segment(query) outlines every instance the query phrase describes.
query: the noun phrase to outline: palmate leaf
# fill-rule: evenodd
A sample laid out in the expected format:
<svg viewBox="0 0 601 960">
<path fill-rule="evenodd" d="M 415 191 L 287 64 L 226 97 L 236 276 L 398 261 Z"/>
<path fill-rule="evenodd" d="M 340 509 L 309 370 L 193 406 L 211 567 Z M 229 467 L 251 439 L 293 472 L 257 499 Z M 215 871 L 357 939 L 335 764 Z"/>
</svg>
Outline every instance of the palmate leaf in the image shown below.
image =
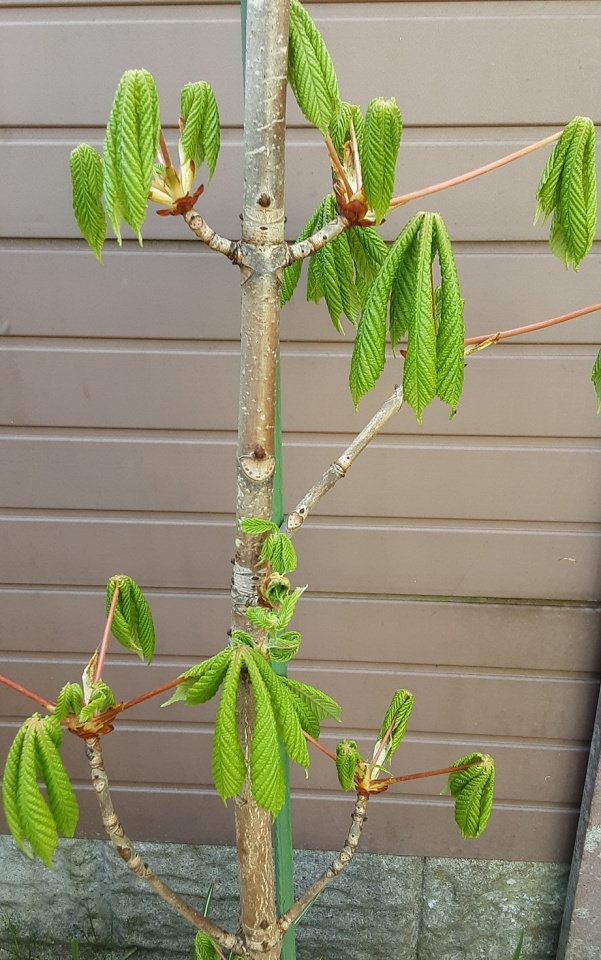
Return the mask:
<svg viewBox="0 0 601 960">
<path fill-rule="evenodd" d="M 318 739 L 320 734 L 320 720 L 318 715 L 314 712 L 305 699 L 298 695 L 292 687 L 288 686 L 287 688 L 290 694 L 292 705 L 296 713 L 302 728 L 305 732 L 315 739 Z"/>
<path fill-rule="evenodd" d="M 353 227 L 346 231 L 345 235 L 348 241 L 357 276 L 359 276 L 370 286 L 373 282 L 388 253 L 388 248 L 378 232 L 374 227 Z"/>
<path fill-rule="evenodd" d="M 218 108 L 212 88 L 204 81 L 186 84 L 182 89 L 180 97 L 180 111 L 184 126 L 181 142 L 185 162 L 191 159 L 197 171 L 206 158 L 210 181 L 215 169 L 220 147 L 220 124 Z"/>
<path fill-rule="evenodd" d="M 369 206 L 376 214 L 379 224 L 387 212 L 393 192 L 397 157 L 400 143 L 402 127 L 401 114 L 393 97 L 386 101 L 381 98 L 376 98 L 369 104 L 365 121 L 365 138 L 361 158 L 363 185 Z"/>
<path fill-rule="evenodd" d="M 405 399 L 414 410 L 417 419 L 420 424 L 422 412 L 436 394 L 437 382 L 436 355 L 436 337 L 433 314 L 432 278 L 432 245 L 433 215 L 425 212 L 420 226 L 419 237 L 417 241 L 415 293 L 415 311 L 409 318 L 409 336 L 403 374 L 403 393 Z"/>
<path fill-rule="evenodd" d="M 141 243 L 140 229 L 145 217 L 149 189 L 154 172 L 154 162 L 160 136 L 160 121 L 157 91 L 151 74 L 145 70 L 129 70 L 123 76 L 119 84 L 110 113 L 103 150 L 104 191 L 107 214 L 119 243 L 121 243 L 120 229 L 122 221 L 128 223 L 137 234 Z"/>
<path fill-rule="evenodd" d="M 299 281 L 302 269 L 303 260 L 297 260 L 284 269 L 282 276 L 282 285 L 280 297 L 280 306 L 283 307 L 291 298 Z M 322 203 L 318 207 L 306 223 L 298 237 L 296 242 L 304 240 L 311 236 L 319 228 Z"/>
<path fill-rule="evenodd" d="M 464 376 L 464 337 L 463 306 L 455 262 L 449 237 L 442 218 L 435 213 L 433 220 L 434 228 L 433 238 L 437 248 L 441 274 L 440 296 L 437 312 L 436 357 L 437 395 L 444 402 L 450 405 L 453 414 L 462 392 Z"/>
<path fill-rule="evenodd" d="M 52 868 L 52 855 L 58 841 L 56 828 L 53 817 L 40 792 L 37 782 L 36 759 L 36 741 L 35 726 L 42 718 L 34 717 L 30 719 L 23 743 L 20 761 L 17 799 L 25 838 L 33 851 L 48 867 Z"/>
<path fill-rule="evenodd" d="M 103 186 L 103 174 L 101 157 L 89 144 L 80 144 L 70 154 L 70 166 L 72 185 L 73 211 L 80 230 L 98 260 L 102 263 L 101 252 L 106 236 L 106 218 L 101 202 Z"/>
<path fill-rule="evenodd" d="M 339 334 L 344 335 L 340 319 L 343 313 L 354 326 L 358 323 L 361 301 L 354 280 L 354 267 L 346 235 L 342 234 L 314 254 L 315 265 L 320 274 L 320 284 L 333 325 Z"/>
<path fill-rule="evenodd" d="M 187 690 L 185 699 L 188 705 L 194 705 L 207 702 L 214 696 L 221 685 L 230 666 L 231 661 L 235 654 L 235 648 L 228 647 L 193 669 L 197 671 L 192 684 Z M 183 677 L 190 678 L 191 671 Z"/>
<path fill-rule="evenodd" d="M 592 372 L 591 377 L 596 393 L 597 401 L 597 414 L 601 414 L 601 350 L 597 356 Z"/>
<path fill-rule="evenodd" d="M 238 648 L 231 657 L 228 664 L 216 716 L 212 758 L 212 773 L 216 788 L 224 802 L 238 793 L 246 776 L 246 768 L 242 751 L 238 738 L 236 720 L 236 699 L 242 661 L 242 648 Z"/>
<path fill-rule="evenodd" d="M 490 816 L 493 800 L 495 772 L 494 761 L 490 756 L 479 753 L 473 753 L 456 761 L 452 766 L 457 767 L 472 764 L 468 769 L 449 774 L 448 789 L 455 800 L 455 818 L 463 837 L 476 838 L 481 835 L 487 824 Z"/>
<path fill-rule="evenodd" d="M 30 853 L 24 844 L 25 832 L 18 800 L 18 794 L 19 772 L 23 747 L 27 727 L 25 723 L 17 733 L 11 745 L 6 761 L 2 779 L 2 799 L 5 818 L 10 831 L 18 847 L 30 857 Z"/>
<path fill-rule="evenodd" d="M 348 790 L 353 784 L 356 767 L 360 757 L 356 742 L 352 740 L 343 740 L 338 743 L 336 750 L 336 768 L 339 781 L 343 790 Z"/>
<path fill-rule="evenodd" d="M 418 232 L 426 214 L 418 213 L 407 224 L 388 252 L 369 292 L 358 326 L 351 364 L 349 380 L 353 403 L 357 406 L 362 396 L 373 387 L 383 369 L 385 361 L 386 319 L 390 289 L 400 261 Z"/>
<path fill-rule="evenodd" d="M 310 16 L 298 0 L 291 0 L 290 15 L 288 79 L 298 104 L 305 117 L 326 136 L 331 121 L 340 102 L 340 97 L 337 78 L 331 58 L 323 40 Z"/>
<path fill-rule="evenodd" d="M 541 213 L 545 219 L 553 213 L 549 241 L 552 252 L 567 266 L 573 265 L 575 269 L 590 249 L 595 235 L 597 214 L 597 199 L 595 157 L 595 128 L 590 118 L 576 117 L 565 128 L 549 159 L 537 190 L 537 201 L 535 223 Z"/>
<path fill-rule="evenodd" d="M 137 653 L 140 658 L 150 664 L 153 657 L 155 641 L 154 625 L 151 613 L 145 598 L 138 584 L 126 575 L 117 575 L 109 580 L 107 584 L 106 611 L 108 615 L 112 599 L 117 585 L 120 587 L 111 627 L 112 634 L 123 646 Z"/>
<path fill-rule="evenodd" d="M 398 343 L 407 333 L 416 310 L 416 292 L 419 258 L 419 246 L 416 237 L 405 252 L 400 262 L 391 288 L 390 301 L 389 329 L 391 346 L 394 352 Z"/>
<path fill-rule="evenodd" d="M 83 693 L 80 685 L 76 683 L 67 683 L 61 690 L 57 698 L 53 716 L 59 721 L 63 719 L 70 713 L 79 716 L 83 703 Z"/>
<path fill-rule="evenodd" d="M 252 683 L 253 677 L 250 666 L 251 662 L 257 669 L 264 683 L 269 695 L 279 735 L 287 754 L 293 761 L 306 769 L 309 765 L 309 757 L 307 745 L 303 734 L 301 725 L 293 705 L 291 696 L 287 688 L 259 653 L 249 653 L 246 658 Z"/>
<path fill-rule="evenodd" d="M 284 779 L 278 743 L 277 725 L 271 700 L 269 693 L 255 660 L 254 653 L 246 648 L 240 648 L 243 652 L 252 686 L 255 705 L 255 719 L 250 752 L 250 775 L 252 794 L 258 805 L 271 812 L 275 818 L 283 805 L 285 793 Z"/>
<path fill-rule="evenodd" d="M 79 813 L 77 801 L 72 787 L 52 737 L 43 722 L 37 727 L 35 740 L 36 752 L 36 767 L 47 789 L 48 805 L 57 829 L 66 837 L 73 837 L 78 820 Z"/>
<path fill-rule="evenodd" d="M 260 558 L 261 562 L 269 562 L 275 572 L 282 574 L 292 572 L 296 569 L 297 563 L 297 557 L 293 544 L 288 536 L 279 532 L 268 535 L 263 543 Z"/>
<path fill-rule="evenodd" d="M 384 766 L 389 762 L 399 746 L 405 734 L 407 725 L 414 703 L 414 695 L 405 689 L 399 689 L 394 693 L 377 736 L 377 740 L 374 751 L 374 759 L 378 755 L 381 742 L 390 729 L 389 737 L 382 753 L 378 758 L 378 766 Z"/>
<path fill-rule="evenodd" d="M 339 719 L 341 708 L 336 702 L 326 694 L 319 690 L 311 686 L 284 676 L 281 681 L 298 697 L 304 701 L 318 720 L 329 718 Z"/>
</svg>

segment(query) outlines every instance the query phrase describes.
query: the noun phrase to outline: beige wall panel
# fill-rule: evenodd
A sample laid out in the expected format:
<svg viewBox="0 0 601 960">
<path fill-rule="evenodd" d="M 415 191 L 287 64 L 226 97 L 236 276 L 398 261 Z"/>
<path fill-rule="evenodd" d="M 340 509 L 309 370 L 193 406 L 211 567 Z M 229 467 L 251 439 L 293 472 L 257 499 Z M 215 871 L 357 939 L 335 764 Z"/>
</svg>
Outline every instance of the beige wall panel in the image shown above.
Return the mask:
<svg viewBox="0 0 601 960">
<path fill-rule="evenodd" d="M 599 689 L 598 678 L 583 678 L 524 675 L 510 671 L 486 672 L 441 668 L 411 668 L 394 665 L 353 664 L 345 669 L 332 665 L 314 667 L 301 662 L 292 664 L 291 676 L 327 692 L 341 704 L 343 729 L 333 721 L 325 721 L 321 727 L 338 737 L 339 729 L 377 732 L 390 699 L 396 688 L 406 688 L 414 693 L 416 700 L 411 720 L 411 733 L 474 739 L 502 738 L 584 741 L 589 735 L 596 707 Z M 41 695 L 54 700 L 63 684 L 80 676 L 80 662 L 42 658 L 20 660 L 1 657 L 2 672 Z M 134 698 L 177 677 L 181 669 L 161 659 L 149 668 L 131 660 L 122 658 L 108 662 L 104 675 L 118 702 Z M 181 702 L 164 709 L 159 705 L 169 697 L 164 695 L 138 705 L 130 716 L 137 723 L 145 721 L 155 724 L 213 723 L 215 704 L 201 704 L 193 710 Z M 22 697 L 10 690 L 3 691 L 3 711 L 12 719 L 23 715 L 27 705 Z"/>
<path fill-rule="evenodd" d="M 9 323 L 11 336 L 108 337 L 190 339 L 238 339 L 240 294 L 237 272 L 226 259 L 204 251 L 202 245 L 146 243 L 143 249 L 130 242 L 120 252 L 114 243 L 105 248 L 103 270 L 83 242 L 5 242 L 0 244 L 1 321 Z M 485 247 L 456 243 L 455 254 L 465 305 L 467 335 L 486 333 L 563 314 L 598 300 L 601 250 L 595 248 L 577 272 L 564 270 L 543 244 L 489 244 Z M 282 315 L 282 336 L 285 341 L 341 341 L 323 306 L 305 302 L 305 278 Z M 520 338 L 520 342 L 598 343 L 601 338 L 599 313 Z M 169 273 L 169 283 L 156 283 L 157 277 Z M 173 310 L 173 289 L 177 289 L 177 310 Z M 23 276 L 27 276 L 27 297 L 23 296 Z"/>
<path fill-rule="evenodd" d="M 413 599 L 319 596 L 309 591 L 295 613 L 295 623 L 302 634 L 302 656 L 305 661 L 365 662 L 367 656 L 375 663 L 395 662 L 399 664 L 498 668 L 542 674 L 596 674 L 599 669 L 599 637 L 601 630 L 601 610 L 597 607 L 519 603 L 474 603 Z M 104 589 L 46 589 L 1 587 L 0 598 L 4 654 L 18 659 L 41 651 L 64 655 L 80 669 L 102 634 L 105 612 Z M 172 662 L 175 674 L 217 651 L 229 622 L 229 599 L 226 593 L 206 595 L 176 591 L 170 593 L 145 590 L 157 629 L 157 656 Z M 390 638 L 401 632 L 401 640 L 391 649 Z M 114 643 L 111 656 L 121 649 Z"/>
<path fill-rule="evenodd" d="M 317 522 L 306 531 L 296 582 L 310 582 L 312 589 L 323 593 L 402 594 L 590 601 L 597 598 L 601 567 L 597 526 L 492 524 L 440 521 L 429 525 L 411 521 L 380 523 L 373 520 L 370 524 Z M 149 586 L 226 589 L 229 577 L 229 563 L 232 553 L 232 525 L 223 521 L 192 520 L 184 515 L 160 520 L 124 515 L 107 517 L 27 515 L 6 516 L 0 520 L 0 533 L 4 547 L 0 560 L 0 582 L 7 584 L 87 585 L 104 583 L 110 575 L 124 570 L 141 584 Z"/>
<path fill-rule="evenodd" d="M 599 483 L 601 476 L 601 444 L 554 441 L 550 447 L 502 440 L 451 442 L 417 440 L 377 442 L 357 462 L 348 476 L 319 504 L 316 513 L 332 516 L 465 519 L 561 522 L 601 522 Z M 216 513 L 230 513 L 235 495 L 235 440 L 151 434 L 146 436 L 82 434 L 48 435 L 16 432 L 0 436 L 0 503 L 7 508 Z M 345 445 L 344 438 L 314 442 L 309 439 L 285 441 L 287 504 L 290 510 Z"/>
<path fill-rule="evenodd" d="M 7 426 L 104 427 L 203 430 L 232 430 L 236 422 L 238 359 L 234 345 L 114 342 L 17 341 L 4 338 L 0 340 L 0 378 L 6 394 L 0 410 L 0 424 Z M 465 390 L 456 417 L 449 423 L 447 407 L 437 402 L 424 413 L 423 426 L 418 425 L 411 411 L 403 410 L 390 424 L 385 433 L 505 436 L 509 435 L 598 437 L 601 429 L 589 376 L 597 350 L 593 347 L 546 347 L 501 345 L 468 360 Z M 358 433 L 403 375 L 401 364 L 390 360 L 376 388 L 354 412 L 347 384 L 352 344 L 328 347 L 289 346 L 283 350 L 283 429 L 292 432 Z"/>
<path fill-rule="evenodd" d="M 73 131 L 60 132 L 36 131 L 0 132 L 0 163 L 9 182 L 38 182 L 41 168 L 54 190 L 44 194 L 42 205 L 37 191 L 8 192 L 3 200 L 0 236 L 12 238 L 34 237 L 76 238 L 80 235 L 73 216 L 68 158 L 70 150 L 84 138 L 99 149 L 103 135 L 98 131 Z M 546 163 L 548 152 L 532 155 L 495 173 L 494 178 L 478 178 L 452 191 L 448 191 L 390 216 L 381 231 L 385 239 L 395 239 L 407 219 L 424 206 L 442 213 L 452 239 L 460 241 L 531 240 L 547 241 L 549 225 L 533 227 L 534 199 L 537 184 Z M 551 132 L 551 127 L 511 131 L 492 128 L 482 131 L 473 130 L 439 131 L 407 131 L 399 162 L 402 178 L 397 180 L 399 190 L 414 190 L 462 173 L 514 151 Z M 303 132 L 290 136 L 287 151 L 287 210 L 289 238 L 295 238 L 314 208 L 332 187 L 325 148 L 316 135 Z M 225 236 L 239 237 L 240 229 L 242 151 L 239 130 L 226 134 L 216 175 L 198 207 L 211 225 Z M 179 218 L 160 218 L 152 208 L 142 229 L 145 239 L 198 241 Z M 124 236 L 134 236 L 128 228 L 124 228 Z"/>
<path fill-rule="evenodd" d="M 578 114 L 600 119 L 598 90 L 601 73 L 597 43 L 601 22 L 601 12 L 594 2 L 550 6 L 523 1 L 504 8 L 495 3 L 425 3 L 369 4 L 369 17 L 361 24 L 361 57 L 348 57 L 349 38 L 356 29 L 356 11 L 339 4 L 319 4 L 313 12 L 336 63 L 344 97 L 358 103 L 376 95 L 397 95 L 407 124 L 500 124 L 565 122 Z M 133 64 L 142 63 L 155 75 L 167 118 L 170 104 L 176 109 L 181 85 L 200 75 L 214 85 L 225 125 L 241 123 L 239 18 L 235 7 L 204 5 L 196 9 L 186 6 L 169 7 L 166 26 L 164 9 L 137 7 L 134 14 L 126 8 L 49 8 L 43 11 L 4 10 L 1 18 L 2 54 L 0 58 L 1 122 L 5 125 L 89 125 L 105 123 L 117 78 Z M 178 50 L 176 70 L 164 55 L 165 46 Z M 223 71 L 224 51 L 232 51 L 231 67 Z M 112 72 L 104 68 L 101 50 L 110 56 Z M 521 69 L 515 69 L 516 50 L 522 55 Z M 290 113 L 293 123 L 301 119 L 295 107 Z M 20 52 L 27 46 L 28 58 Z"/>
</svg>

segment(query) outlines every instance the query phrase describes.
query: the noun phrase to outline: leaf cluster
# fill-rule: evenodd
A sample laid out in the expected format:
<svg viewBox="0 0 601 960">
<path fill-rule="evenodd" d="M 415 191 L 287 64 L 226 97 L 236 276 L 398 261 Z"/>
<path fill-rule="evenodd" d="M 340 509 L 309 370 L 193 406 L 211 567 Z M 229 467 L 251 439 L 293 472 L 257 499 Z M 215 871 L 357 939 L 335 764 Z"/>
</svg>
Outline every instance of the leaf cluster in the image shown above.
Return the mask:
<svg viewBox="0 0 601 960">
<path fill-rule="evenodd" d="M 37 855 L 48 867 L 52 868 L 52 856 L 58 840 L 57 832 L 72 838 L 78 819 L 78 807 L 74 793 L 58 752 L 62 738 L 60 723 L 56 717 L 42 717 L 35 713 L 20 728 L 8 753 L 2 781 L 2 801 L 8 827 L 18 847 L 28 856 Z M 46 800 L 41 794 L 38 779 L 46 786 Z"/>
<path fill-rule="evenodd" d="M 414 695 L 406 689 L 399 689 L 394 693 L 378 733 L 373 756 L 379 768 L 387 766 L 398 748 L 406 732 L 407 725 L 414 703 Z"/>
<path fill-rule="evenodd" d="M 185 84 L 180 94 L 180 110 L 183 129 L 181 136 L 182 162 L 192 161 L 196 171 L 205 159 L 209 172 L 209 181 L 212 177 L 215 169 L 220 147 L 220 124 L 218 108 L 213 91 L 206 81 Z"/>
<path fill-rule="evenodd" d="M 338 744 L 336 750 L 336 767 L 338 779 L 343 790 L 347 791 L 353 784 L 357 765 L 361 759 L 355 740 L 342 739 Z"/>
<path fill-rule="evenodd" d="M 462 391 L 464 367 L 464 337 L 463 306 L 452 248 L 444 222 L 438 214 L 418 213 L 406 225 L 387 253 L 367 294 L 356 336 L 349 377 L 351 393 L 355 405 L 375 383 L 384 367 L 387 324 L 393 349 L 403 337 L 408 336 L 403 376 L 403 391 L 405 399 L 413 408 L 419 423 L 424 409 L 436 395 L 449 404 L 453 414 Z M 437 256 L 440 270 L 440 285 L 435 289 L 433 263 Z"/>
<path fill-rule="evenodd" d="M 478 753 L 472 753 L 454 762 L 452 766 L 459 767 L 470 764 L 469 768 L 449 774 L 447 788 L 455 800 L 455 820 L 461 831 L 463 837 L 477 838 L 481 835 L 489 820 L 493 801 L 495 769 L 492 757 Z"/>
<path fill-rule="evenodd" d="M 263 655 L 242 642 L 229 647 L 183 674 L 181 683 L 168 703 L 184 700 L 189 705 L 207 702 L 222 688 L 216 718 L 213 745 L 212 772 L 216 788 L 224 802 L 240 791 L 248 770 L 253 798 L 258 804 L 276 816 L 284 801 L 284 777 L 278 743 L 279 736 L 288 756 L 306 769 L 310 762 L 303 731 L 316 739 L 319 735 L 321 721 L 328 717 L 338 718 L 340 706 L 323 692 L 291 678 L 276 675 Z M 240 682 L 249 684 L 253 694 L 255 716 L 248 758 L 246 760 L 239 740 L 236 719 L 236 706 Z"/>
<path fill-rule="evenodd" d="M 593 122 L 588 118 L 576 117 L 567 125 L 552 152 L 538 186 L 535 224 L 540 215 L 545 220 L 552 215 L 549 242 L 551 250 L 567 267 L 573 265 L 575 270 L 591 248 L 595 236 L 597 217 L 597 196 L 595 158 L 596 136 Z"/>
<path fill-rule="evenodd" d="M 295 550 L 289 537 L 280 531 L 277 525 L 271 521 L 258 518 L 246 518 L 240 521 L 241 531 L 252 535 L 267 534 L 263 542 L 260 557 L 260 563 L 267 564 L 275 571 L 281 575 L 295 570 L 297 565 L 297 558 Z"/>
<path fill-rule="evenodd" d="M 232 635 L 232 642 L 241 643 L 266 654 L 271 661 L 280 662 L 287 662 L 297 654 L 300 645 L 301 637 L 300 632 L 287 629 L 294 612 L 296 603 L 307 587 L 298 587 L 293 592 L 282 595 L 277 603 L 270 608 L 258 606 L 248 608 L 245 615 L 253 625 L 266 632 L 266 640 L 257 646 L 252 636 L 244 631 L 235 631 Z"/>
<path fill-rule="evenodd" d="M 106 607 L 108 615 L 115 590 L 118 586 L 119 592 L 111 626 L 112 635 L 125 647 L 135 652 L 140 658 L 150 664 L 153 656 L 155 643 L 155 633 L 152 615 L 146 600 L 138 584 L 127 575 L 118 575 L 111 578 L 107 584 Z"/>
<path fill-rule="evenodd" d="M 291 0 L 290 10 L 288 79 L 298 104 L 305 117 L 326 136 L 330 122 L 340 101 L 338 82 L 334 66 L 324 41 L 310 16 L 298 0 Z"/>
</svg>

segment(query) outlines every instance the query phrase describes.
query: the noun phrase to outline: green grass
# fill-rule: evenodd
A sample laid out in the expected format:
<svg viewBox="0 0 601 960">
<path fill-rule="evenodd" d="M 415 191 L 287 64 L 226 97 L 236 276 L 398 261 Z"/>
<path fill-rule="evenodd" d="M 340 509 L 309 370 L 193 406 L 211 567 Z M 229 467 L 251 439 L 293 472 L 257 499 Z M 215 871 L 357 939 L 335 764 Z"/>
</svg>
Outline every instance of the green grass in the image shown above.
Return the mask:
<svg viewBox="0 0 601 960">
<path fill-rule="evenodd" d="M 109 938 L 110 942 L 108 946 L 102 946 L 99 942 L 94 923 L 94 919 L 88 914 L 89 930 L 79 939 L 71 939 L 70 944 L 62 947 L 59 952 L 53 954 L 54 960 L 127 960 L 135 955 L 137 948 L 133 948 L 122 950 L 115 947 L 112 942 L 112 930 Z M 5 913 L 0 921 L 0 960 L 41 960 L 40 944 L 20 934 L 15 925 Z M 47 947 L 44 954 L 48 957 L 49 951 Z"/>
</svg>

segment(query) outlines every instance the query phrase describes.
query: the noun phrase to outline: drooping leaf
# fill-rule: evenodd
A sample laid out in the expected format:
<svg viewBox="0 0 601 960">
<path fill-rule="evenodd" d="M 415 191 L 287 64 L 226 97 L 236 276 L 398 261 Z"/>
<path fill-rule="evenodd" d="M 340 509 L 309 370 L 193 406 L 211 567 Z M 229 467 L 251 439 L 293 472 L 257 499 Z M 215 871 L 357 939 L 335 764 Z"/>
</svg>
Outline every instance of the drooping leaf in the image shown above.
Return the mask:
<svg viewBox="0 0 601 960">
<path fill-rule="evenodd" d="M 182 89 L 180 97 L 180 111 L 184 126 L 181 138 L 181 143 L 185 162 L 192 160 L 196 171 L 206 158 L 210 181 L 214 172 L 220 148 L 220 124 L 218 108 L 212 88 L 204 81 L 186 84 Z"/>
<path fill-rule="evenodd" d="M 304 699 L 295 692 L 294 689 L 288 686 L 287 688 L 291 697 L 291 701 L 297 715 L 302 728 L 308 735 L 318 740 L 320 733 L 320 722 L 319 718 Z"/>
<path fill-rule="evenodd" d="M 338 83 L 333 63 L 326 46 L 313 21 L 306 10 L 298 0 L 291 0 L 290 15 L 288 79 L 298 104 L 305 117 L 326 136 L 331 121 L 340 102 Z"/>
<path fill-rule="evenodd" d="M 37 729 L 35 741 L 36 749 L 36 764 L 39 774 L 47 789 L 48 805 L 56 827 L 65 837 L 73 837 L 78 820 L 79 813 L 77 801 L 69 779 L 52 738 L 42 722 Z"/>
<path fill-rule="evenodd" d="M 553 213 L 549 241 L 552 252 L 568 267 L 571 263 L 575 269 L 591 248 L 596 229 L 597 205 L 595 158 L 595 127 L 590 119 L 576 116 L 564 130 L 550 157 L 538 187 L 535 221 L 541 213 L 545 219 Z"/>
<path fill-rule="evenodd" d="M 415 304 L 415 310 L 409 321 L 408 342 L 403 374 L 403 392 L 405 400 L 414 410 L 417 419 L 420 424 L 422 412 L 436 394 L 437 381 L 436 366 L 436 337 L 433 312 L 432 277 L 432 248 L 433 214 L 424 213 L 417 242 Z"/>
<path fill-rule="evenodd" d="M 434 217 L 434 241 L 437 245 L 441 276 L 439 304 L 437 312 L 436 355 L 437 395 L 444 402 L 450 405 L 452 413 L 456 408 L 462 391 L 464 375 L 464 336 L 463 307 L 456 267 L 450 240 L 442 218 L 437 213 Z"/>
<path fill-rule="evenodd" d="M 234 648 L 227 647 L 204 663 L 205 668 L 188 690 L 186 696 L 186 704 L 193 705 L 208 702 L 216 693 L 224 679 L 234 655 Z"/>
<path fill-rule="evenodd" d="M 416 236 L 409 246 L 402 258 L 397 269 L 391 289 L 390 302 L 389 329 L 391 346 L 394 352 L 398 343 L 407 333 L 413 320 L 414 323 L 417 302 L 416 293 L 419 257 L 419 248 Z"/>
<path fill-rule="evenodd" d="M 382 98 L 375 98 L 368 106 L 365 122 L 365 138 L 361 158 L 363 178 L 363 186 L 369 206 L 376 214 L 379 224 L 387 212 L 393 193 L 396 163 L 400 143 L 402 126 L 401 115 L 394 97 L 385 102 Z"/>
<path fill-rule="evenodd" d="M 111 627 L 112 634 L 123 646 L 137 653 L 140 658 L 150 664 L 154 653 L 155 634 L 152 616 L 146 600 L 138 584 L 126 575 L 117 575 L 109 580 L 107 584 L 107 592 L 106 607 L 108 614 L 117 583 L 119 587 L 119 592 Z"/>
<path fill-rule="evenodd" d="M 285 676 L 282 680 L 289 688 L 307 704 L 319 721 L 328 718 L 339 719 L 340 707 L 333 699 L 323 692 L 311 686 Z"/>
<path fill-rule="evenodd" d="M 35 729 L 41 718 L 35 715 L 28 722 L 20 758 L 17 797 L 20 818 L 23 826 L 24 836 L 34 853 L 51 869 L 52 865 L 52 856 L 58 841 L 56 827 L 52 815 L 41 794 L 37 783 L 36 766 L 36 740 Z"/>
<path fill-rule="evenodd" d="M 284 780 L 278 742 L 277 724 L 268 690 L 255 661 L 255 654 L 245 648 L 241 648 L 252 685 L 255 707 L 255 719 L 250 752 L 250 775 L 252 794 L 258 805 L 271 812 L 275 818 L 281 808 L 285 797 Z"/>
<path fill-rule="evenodd" d="M 290 300 L 299 281 L 302 269 L 303 260 L 297 260 L 284 269 L 282 276 L 282 285 L 280 297 L 280 306 L 282 307 Z M 320 221 L 321 203 L 306 223 L 298 237 L 297 242 L 304 240 L 311 236 L 319 227 Z"/>
<path fill-rule="evenodd" d="M 216 716 L 212 758 L 212 773 L 216 788 L 224 802 L 229 798 L 237 795 L 244 781 L 246 770 L 243 753 L 239 743 L 236 722 L 236 700 L 242 662 L 242 657 L 239 653 L 232 656 L 227 667 Z"/>
<path fill-rule="evenodd" d="M 353 401 L 356 407 L 362 396 L 373 387 L 384 367 L 385 357 L 386 322 L 388 301 L 391 287 L 399 263 L 418 232 L 426 214 L 418 213 L 407 224 L 388 252 L 369 292 L 358 326 L 351 364 L 349 382 Z"/>
<path fill-rule="evenodd" d="M 141 240 L 140 229 L 145 217 L 149 189 L 154 172 L 154 162 L 159 141 L 160 121 L 157 91 L 151 74 L 145 70 L 129 70 L 123 76 L 119 84 L 110 113 L 103 150 L 104 187 L 107 215 L 119 242 L 121 242 L 120 225 L 123 220 L 131 226 Z"/>
<path fill-rule="evenodd" d="M 347 238 L 357 277 L 361 277 L 370 287 L 373 282 L 388 253 L 388 248 L 374 227 L 351 227 L 345 234 Z"/>
<path fill-rule="evenodd" d="M 316 252 L 313 257 L 316 268 L 320 273 L 320 285 L 324 295 L 329 315 L 335 328 L 340 335 L 345 335 L 340 320 L 343 309 L 342 292 L 336 266 L 332 242 Z"/>
<path fill-rule="evenodd" d="M 346 232 L 339 236 L 328 245 L 332 249 L 341 297 L 343 313 L 353 326 L 357 325 L 362 304 L 360 295 L 354 280 L 354 265 L 350 250 L 348 238 Z"/>
<path fill-rule="evenodd" d="M 455 801 L 455 818 L 463 837 L 478 838 L 488 823 L 492 807 L 495 775 L 494 761 L 489 755 L 473 753 L 456 761 L 452 766 L 456 767 L 472 764 L 468 769 L 449 774 L 448 788 Z"/>
<path fill-rule="evenodd" d="M 598 354 L 592 371 L 591 378 L 596 393 L 597 401 L 597 414 L 601 414 L 601 349 Z"/>
<path fill-rule="evenodd" d="M 356 742 L 353 740 L 345 740 L 339 742 L 336 749 L 336 768 L 339 781 L 343 790 L 348 790 L 353 784 L 356 767 L 360 757 Z"/>
<path fill-rule="evenodd" d="M 259 653 L 255 653 L 247 657 L 247 663 L 251 661 L 260 674 L 270 697 L 272 709 L 276 720 L 277 730 L 287 754 L 293 761 L 306 769 L 309 765 L 309 757 L 307 745 L 303 734 L 301 725 L 293 705 L 291 696 L 286 686 Z M 253 675 L 248 667 L 252 683 Z"/>
<path fill-rule="evenodd" d="M 407 689 L 399 689 L 394 693 L 377 736 L 377 740 L 374 750 L 374 762 L 377 758 L 377 766 L 384 766 L 389 762 L 399 746 L 405 734 L 408 721 L 414 702 L 414 696 Z M 388 739 L 381 749 L 381 743 L 388 733 Z"/>
<path fill-rule="evenodd" d="M 102 263 L 101 252 L 106 236 L 106 218 L 101 202 L 103 186 L 103 174 L 101 157 L 89 144 L 80 144 L 70 154 L 70 166 L 72 186 L 73 211 L 80 230 L 98 260 Z"/>
<path fill-rule="evenodd" d="M 11 745 L 5 764 L 2 780 L 2 799 L 5 818 L 10 831 L 18 847 L 30 857 L 29 850 L 24 846 L 25 833 L 20 810 L 18 796 L 19 773 L 23 746 L 27 727 L 25 723 L 18 731 Z"/>
</svg>

